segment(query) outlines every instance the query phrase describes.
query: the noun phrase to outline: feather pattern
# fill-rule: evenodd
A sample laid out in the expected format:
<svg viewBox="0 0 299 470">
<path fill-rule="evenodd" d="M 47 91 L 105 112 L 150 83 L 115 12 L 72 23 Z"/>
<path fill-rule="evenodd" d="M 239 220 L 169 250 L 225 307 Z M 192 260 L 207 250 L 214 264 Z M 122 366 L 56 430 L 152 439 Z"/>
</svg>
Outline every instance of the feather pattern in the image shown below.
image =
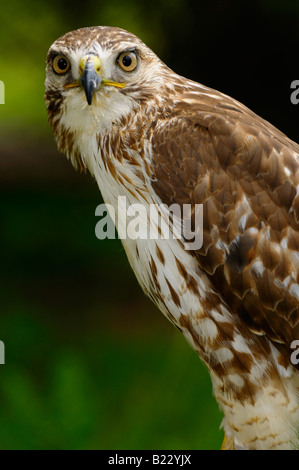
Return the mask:
<svg viewBox="0 0 299 470">
<path fill-rule="evenodd" d="M 74 166 L 83 171 L 88 170 L 95 177 L 105 201 L 116 209 L 116 224 L 127 225 L 123 209 L 119 210 L 117 198 L 126 196 L 127 205 L 141 203 L 150 214 L 150 207 L 203 204 L 203 243 L 200 249 L 189 251 L 185 249 L 183 238 L 122 239 L 130 263 L 142 288 L 166 316 L 183 334 L 210 371 L 215 396 L 225 416 L 223 423 L 226 432 L 238 447 L 252 449 L 288 449 L 298 446 L 299 404 L 299 366 L 291 362 L 292 342 L 299 338 L 299 146 L 266 121 L 232 98 L 174 73 L 137 37 L 119 28 L 93 27 L 70 32 L 60 38 L 51 46 L 47 59 L 46 102 L 50 124 L 57 140 L 58 148 L 70 158 Z M 82 87 L 68 87 L 78 79 L 80 59 L 87 53 L 99 56 L 103 78 L 126 83 L 124 88 L 102 87 L 95 94 L 92 104 L 88 106 Z M 135 51 L 139 64 L 130 75 L 121 71 L 116 57 L 125 50 Z M 63 54 L 72 65 L 67 75 L 59 77 L 53 73 L 52 62 L 55 54 Z M 188 221 L 168 216 L 171 233 L 187 222 L 194 227 L 196 214 L 191 209 Z M 145 229 L 156 228 L 152 218 L 141 219 Z"/>
</svg>

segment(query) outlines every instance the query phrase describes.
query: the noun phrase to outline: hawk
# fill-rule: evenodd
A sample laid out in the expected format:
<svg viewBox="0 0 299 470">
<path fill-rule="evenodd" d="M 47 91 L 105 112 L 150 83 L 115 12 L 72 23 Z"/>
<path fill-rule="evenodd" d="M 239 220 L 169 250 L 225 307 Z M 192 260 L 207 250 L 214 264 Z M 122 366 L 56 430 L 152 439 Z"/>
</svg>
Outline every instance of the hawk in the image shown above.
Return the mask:
<svg viewBox="0 0 299 470">
<path fill-rule="evenodd" d="M 183 334 L 210 371 L 215 398 L 224 414 L 225 448 L 264 449 L 292 449 L 298 447 L 299 405 L 299 380 L 298 361 L 294 360 L 294 345 L 299 338 L 299 146 L 268 122 L 231 97 L 178 75 L 170 69 L 136 36 L 120 28 L 100 26 L 83 28 L 66 34 L 55 41 L 48 51 L 45 98 L 50 124 L 56 137 L 58 149 L 68 157 L 76 169 L 90 172 L 96 180 L 105 202 L 115 208 L 118 224 L 125 219 L 117 203 L 119 197 L 126 197 L 128 204 L 165 205 L 201 204 L 203 209 L 202 244 L 195 249 L 187 250 L 182 237 L 135 238 L 122 240 L 128 259 L 142 288 L 164 314 Z M 183 224 L 188 221 L 169 216 L 170 230 L 173 234 L 177 223 Z M 191 211 L 188 218 L 192 221 L 195 213 Z"/>
</svg>

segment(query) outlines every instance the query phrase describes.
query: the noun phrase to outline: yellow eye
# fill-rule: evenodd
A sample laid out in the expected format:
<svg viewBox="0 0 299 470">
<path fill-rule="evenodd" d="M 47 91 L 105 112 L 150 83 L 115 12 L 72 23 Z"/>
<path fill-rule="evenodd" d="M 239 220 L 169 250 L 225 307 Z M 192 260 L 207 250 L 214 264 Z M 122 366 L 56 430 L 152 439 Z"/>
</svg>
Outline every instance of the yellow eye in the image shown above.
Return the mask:
<svg viewBox="0 0 299 470">
<path fill-rule="evenodd" d="M 70 63 L 68 59 L 64 56 L 62 55 L 58 55 L 54 57 L 53 64 L 52 64 L 54 72 L 61 75 L 64 74 L 68 71 L 70 67 Z"/>
<path fill-rule="evenodd" d="M 137 56 L 135 52 L 130 51 L 126 51 L 121 53 L 118 57 L 117 62 L 122 69 L 127 72 L 131 72 L 135 70 L 137 66 Z"/>
</svg>

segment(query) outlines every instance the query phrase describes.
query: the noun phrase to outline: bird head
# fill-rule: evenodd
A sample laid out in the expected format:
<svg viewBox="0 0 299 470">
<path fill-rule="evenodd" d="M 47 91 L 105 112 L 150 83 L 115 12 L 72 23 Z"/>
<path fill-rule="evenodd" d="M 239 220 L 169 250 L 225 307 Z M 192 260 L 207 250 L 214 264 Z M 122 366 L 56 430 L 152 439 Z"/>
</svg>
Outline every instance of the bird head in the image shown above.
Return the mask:
<svg viewBox="0 0 299 470">
<path fill-rule="evenodd" d="M 113 134 L 131 140 L 138 134 L 138 128 L 142 129 L 156 120 L 158 112 L 165 117 L 170 101 L 175 99 L 175 89 L 178 85 L 180 78 L 165 65 L 152 50 L 133 34 L 116 27 L 99 26 L 82 28 L 65 34 L 54 42 L 48 52 L 46 64 L 45 99 L 49 122 L 56 138 L 58 149 L 70 159 L 75 168 L 85 172 L 87 167 L 91 173 L 95 173 L 95 161 L 99 161 L 99 141 L 110 133 L 110 142 Z M 177 80 L 171 80 L 173 74 Z"/>
<path fill-rule="evenodd" d="M 47 57 L 46 80 L 45 84 L 46 90 L 45 98 L 51 125 L 63 116 L 64 125 L 70 128 L 76 126 L 76 122 L 81 124 L 85 117 L 89 123 L 92 116 L 97 121 L 93 125 L 102 129 L 108 127 L 119 118 L 154 98 L 166 82 L 163 77 L 165 69 L 169 70 L 163 62 L 136 36 L 120 28 L 104 27 L 92 27 L 77 30 L 66 34 L 55 41 L 50 48 Z"/>
</svg>

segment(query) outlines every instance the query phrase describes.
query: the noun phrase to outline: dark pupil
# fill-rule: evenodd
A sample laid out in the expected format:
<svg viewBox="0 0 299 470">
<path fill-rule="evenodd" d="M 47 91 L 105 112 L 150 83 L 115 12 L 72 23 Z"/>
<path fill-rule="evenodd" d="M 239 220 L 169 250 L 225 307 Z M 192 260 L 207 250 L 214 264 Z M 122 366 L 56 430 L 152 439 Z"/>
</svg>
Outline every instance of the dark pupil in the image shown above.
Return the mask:
<svg viewBox="0 0 299 470">
<path fill-rule="evenodd" d="M 67 65 L 67 61 L 63 58 L 60 58 L 58 61 L 58 66 L 60 70 L 64 70 L 66 69 L 68 64 Z"/>
<path fill-rule="evenodd" d="M 124 57 L 122 61 L 124 66 L 127 67 L 129 67 L 132 63 L 132 58 L 128 55 Z"/>
</svg>

